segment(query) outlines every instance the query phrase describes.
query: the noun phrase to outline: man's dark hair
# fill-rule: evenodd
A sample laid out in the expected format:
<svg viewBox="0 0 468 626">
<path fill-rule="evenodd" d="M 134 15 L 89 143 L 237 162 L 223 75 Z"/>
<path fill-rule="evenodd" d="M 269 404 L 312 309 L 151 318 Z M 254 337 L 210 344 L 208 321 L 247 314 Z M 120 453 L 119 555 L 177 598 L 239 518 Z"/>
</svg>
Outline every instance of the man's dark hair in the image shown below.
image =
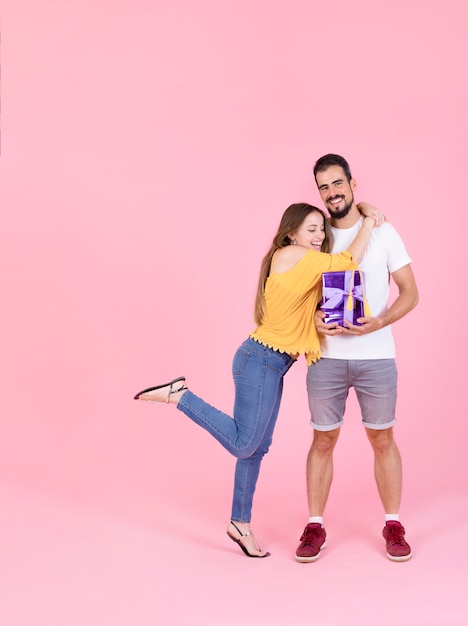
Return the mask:
<svg viewBox="0 0 468 626">
<path fill-rule="evenodd" d="M 321 172 L 324 171 L 330 167 L 335 165 L 340 166 L 343 170 L 349 183 L 350 179 L 351 181 L 352 176 L 349 164 L 342 156 L 335 154 L 327 154 L 318 159 L 316 162 L 313 170 L 315 179 L 317 172 Z"/>
</svg>

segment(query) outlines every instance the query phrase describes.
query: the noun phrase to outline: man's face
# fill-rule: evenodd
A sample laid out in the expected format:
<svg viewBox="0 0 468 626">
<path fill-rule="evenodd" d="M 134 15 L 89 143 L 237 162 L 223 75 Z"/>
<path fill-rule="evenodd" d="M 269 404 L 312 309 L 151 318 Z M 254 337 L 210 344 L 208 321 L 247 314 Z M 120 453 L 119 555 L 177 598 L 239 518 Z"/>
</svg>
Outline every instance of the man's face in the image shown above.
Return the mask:
<svg viewBox="0 0 468 626">
<path fill-rule="evenodd" d="M 321 172 L 317 172 L 316 177 L 316 181 L 320 195 L 324 204 L 329 212 L 332 219 L 341 219 L 347 216 L 354 202 L 354 197 L 353 190 L 357 186 L 353 178 L 349 183 L 341 166 L 334 165 Z"/>
</svg>

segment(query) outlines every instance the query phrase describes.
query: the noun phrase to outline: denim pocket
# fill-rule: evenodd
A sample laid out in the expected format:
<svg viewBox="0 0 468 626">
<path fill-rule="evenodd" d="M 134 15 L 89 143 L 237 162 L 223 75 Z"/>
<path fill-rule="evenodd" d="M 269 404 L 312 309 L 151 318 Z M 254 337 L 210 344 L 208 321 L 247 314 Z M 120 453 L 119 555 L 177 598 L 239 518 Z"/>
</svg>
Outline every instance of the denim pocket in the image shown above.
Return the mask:
<svg viewBox="0 0 468 626">
<path fill-rule="evenodd" d="M 239 347 L 234 356 L 232 366 L 232 375 L 236 376 L 240 375 L 244 369 L 252 353 L 242 346 Z"/>
</svg>

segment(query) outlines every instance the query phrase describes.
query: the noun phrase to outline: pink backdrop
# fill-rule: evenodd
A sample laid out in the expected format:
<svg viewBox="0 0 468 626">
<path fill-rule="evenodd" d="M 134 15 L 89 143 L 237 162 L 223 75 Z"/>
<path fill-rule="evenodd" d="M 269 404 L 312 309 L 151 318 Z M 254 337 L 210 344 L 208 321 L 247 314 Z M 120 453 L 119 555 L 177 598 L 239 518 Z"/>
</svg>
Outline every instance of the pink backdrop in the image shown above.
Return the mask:
<svg viewBox="0 0 468 626">
<path fill-rule="evenodd" d="M 103 626 L 166 624 L 271 624 L 460 626 L 466 624 L 467 501 L 466 340 L 462 267 L 467 227 L 465 188 L 467 142 L 466 3 L 460 0 L 378 3 L 368 0 L 315 3 L 304 0 L 66 0 L 1 0 L 1 156 L 2 424 L 0 475 L 2 551 L 0 625 Z M 336 477 L 326 515 L 330 546 L 317 564 L 301 567 L 292 558 L 307 516 L 304 467 L 310 437 L 303 362 L 289 373 L 274 445 L 265 462 L 256 500 L 254 528 L 274 556 L 262 562 L 242 558 L 223 534 L 229 518 L 233 459 L 176 410 L 133 402 L 137 389 L 183 373 L 195 392 L 228 411 L 233 398 L 230 368 L 233 351 L 253 327 L 252 308 L 259 264 L 285 207 L 298 200 L 321 204 L 311 173 L 314 160 L 328 151 L 347 156 L 358 184 L 357 198 L 379 205 L 405 238 L 420 290 L 420 306 L 395 326 L 400 382 L 397 438 L 403 456 L 405 485 L 402 517 L 416 556 L 406 564 L 392 564 L 383 557 L 382 514 L 372 476 L 372 460 L 352 397 L 336 458 Z"/>
</svg>

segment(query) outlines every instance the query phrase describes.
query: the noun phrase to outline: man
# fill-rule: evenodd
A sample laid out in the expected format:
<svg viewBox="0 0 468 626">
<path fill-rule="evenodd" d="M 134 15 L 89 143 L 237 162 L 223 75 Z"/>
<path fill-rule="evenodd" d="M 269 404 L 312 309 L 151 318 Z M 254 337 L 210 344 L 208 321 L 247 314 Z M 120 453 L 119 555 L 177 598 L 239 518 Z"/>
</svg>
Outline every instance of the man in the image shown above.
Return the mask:
<svg viewBox="0 0 468 626">
<path fill-rule="evenodd" d="M 365 289 L 372 317 L 358 318 L 362 325 L 353 325 L 346 321 L 346 328 L 340 327 L 335 323 L 326 325 L 323 321 L 324 314 L 319 310 L 316 315 L 316 325 L 321 337 L 322 358 L 308 368 L 307 381 L 309 404 L 314 435 L 307 461 L 307 486 L 310 517 L 296 552 L 296 559 L 301 562 L 312 562 L 318 559 L 325 545 L 326 533 L 323 524 L 323 516 L 332 480 L 333 468 L 333 452 L 341 428 L 349 388 L 354 387 L 360 405 L 363 424 L 374 453 L 374 469 L 376 482 L 385 513 L 385 526 L 383 531 L 388 559 L 403 562 L 411 557 L 411 548 L 405 540 L 405 530 L 399 520 L 402 474 L 400 455 L 393 436 L 397 390 L 397 376 L 394 344 L 390 325 L 401 318 L 417 305 L 418 291 L 410 264 L 411 260 L 399 235 L 389 223 L 385 222 L 381 227 L 375 228 L 365 255 L 360 265 L 364 275 Z M 314 167 L 314 175 L 322 200 L 329 212 L 331 225 L 335 241 L 332 252 L 336 253 L 345 250 L 361 226 L 362 218 L 354 199 L 356 184 L 346 160 L 339 155 L 329 154 L 319 158 Z M 398 289 L 398 296 L 388 308 L 390 274 Z"/>
</svg>

